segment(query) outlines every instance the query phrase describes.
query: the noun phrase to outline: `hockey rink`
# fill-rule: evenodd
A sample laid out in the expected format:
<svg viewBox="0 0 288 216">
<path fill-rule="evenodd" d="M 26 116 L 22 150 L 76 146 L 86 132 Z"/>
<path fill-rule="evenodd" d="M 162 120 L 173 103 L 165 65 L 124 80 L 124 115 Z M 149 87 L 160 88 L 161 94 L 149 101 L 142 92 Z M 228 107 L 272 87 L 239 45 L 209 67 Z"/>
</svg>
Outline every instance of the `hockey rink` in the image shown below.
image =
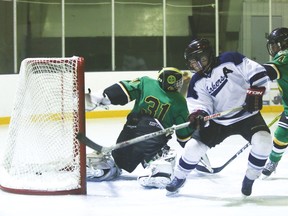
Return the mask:
<svg viewBox="0 0 288 216">
<path fill-rule="evenodd" d="M 171 196 L 166 196 L 166 189 L 145 189 L 140 186 L 137 181 L 137 175 L 144 169 L 140 166 L 131 174 L 124 172 L 117 180 L 99 183 L 91 182 L 87 182 L 87 195 L 58 195 L 54 196 L 34 195 L 22 195 L 5 192 L 0 190 L 0 216 L 13 216 L 17 215 L 42 216 L 56 216 L 60 215 L 75 216 L 138 216 L 163 215 L 176 216 L 180 214 L 187 215 L 198 215 L 247 216 L 260 216 L 285 215 L 288 211 L 288 153 L 285 153 L 281 161 L 278 166 L 277 173 L 275 173 L 268 179 L 264 180 L 260 179 L 255 181 L 252 194 L 249 198 L 244 199 L 241 194 L 241 186 L 243 177 L 246 170 L 247 158 L 250 147 L 243 152 L 238 157 L 219 173 L 215 174 L 207 174 L 196 172 L 192 172 L 189 176 L 184 186 L 177 195 Z M 86 121 L 86 132 L 87 136 L 99 144 L 107 146 L 114 144 L 119 133 L 122 127 L 125 122 L 125 118 L 112 118 L 108 119 L 95 119 Z M 225 140 L 225 142 L 210 150 L 207 154 L 213 167 L 221 166 L 246 144 L 246 141 L 239 136 L 233 136 Z M 0 148 L 7 136 L 8 126 L 6 125 L 0 127 Z M 174 137 L 169 142 L 170 146 L 178 150 L 178 156 L 180 156 L 181 151 Z M 276 117 L 279 113 L 264 114 L 265 119 L 268 123 Z M 277 123 L 276 122 L 271 128 L 272 133 Z M 87 153 L 92 151 L 87 148 Z"/>
</svg>

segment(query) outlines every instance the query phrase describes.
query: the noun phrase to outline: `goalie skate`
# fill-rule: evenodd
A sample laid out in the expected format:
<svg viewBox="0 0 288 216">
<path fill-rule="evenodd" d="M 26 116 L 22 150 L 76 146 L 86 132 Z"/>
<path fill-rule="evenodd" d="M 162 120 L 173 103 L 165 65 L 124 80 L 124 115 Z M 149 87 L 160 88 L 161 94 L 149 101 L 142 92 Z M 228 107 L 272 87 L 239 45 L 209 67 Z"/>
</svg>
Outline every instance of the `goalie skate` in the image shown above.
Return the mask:
<svg viewBox="0 0 288 216">
<path fill-rule="evenodd" d="M 165 188 L 167 184 L 169 184 L 171 180 L 173 170 L 172 167 L 171 163 L 164 160 L 156 160 L 158 161 L 153 161 L 149 166 L 145 168 L 143 175 L 139 176 L 138 179 L 139 184 L 144 187 L 149 188 Z"/>
<path fill-rule="evenodd" d="M 87 165 L 86 170 L 86 175 L 87 181 L 99 182 L 112 180 L 118 177 L 121 173 L 121 169 L 118 168 L 110 154 L 106 154 L 104 155 L 100 153 L 94 152 L 93 153 L 87 154 L 86 161 Z"/>
<path fill-rule="evenodd" d="M 138 181 L 140 185 L 146 188 L 159 188 L 161 189 L 166 187 L 166 185 L 170 183 L 172 178 L 173 172 L 173 168 L 175 163 L 176 153 L 174 150 L 171 150 L 162 155 L 162 157 L 154 161 L 150 162 L 146 168 L 145 169 L 143 174 L 138 176 Z"/>
</svg>

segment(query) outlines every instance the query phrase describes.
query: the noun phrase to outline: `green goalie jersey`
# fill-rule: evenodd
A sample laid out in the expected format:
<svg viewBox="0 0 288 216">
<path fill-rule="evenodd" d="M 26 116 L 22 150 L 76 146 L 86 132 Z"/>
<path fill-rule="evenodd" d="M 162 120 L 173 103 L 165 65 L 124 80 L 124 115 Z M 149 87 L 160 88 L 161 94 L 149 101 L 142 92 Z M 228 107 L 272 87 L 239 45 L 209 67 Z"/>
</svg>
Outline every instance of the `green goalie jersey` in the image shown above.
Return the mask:
<svg viewBox="0 0 288 216">
<path fill-rule="evenodd" d="M 135 100 L 134 106 L 131 112 L 138 113 L 151 116 L 159 120 L 164 128 L 170 127 L 176 124 L 181 124 L 187 122 L 189 113 L 186 102 L 185 98 L 178 92 L 167 92 L 162 89 L 159 84 L 157 80 L 156 80 L 146 76 L 133 80 L 123 80 L 118 83 L 111 86 L 105 89 L 104 93 L 107 94 L 112 104 L 117 105 L 123 105 Z M 191 137 L 192 131 L 191 127 L 187 127 L 182 129 L 177 130 L 176 133 L 178 141 L 182 142 L 186 142 Z"/>
</svg>

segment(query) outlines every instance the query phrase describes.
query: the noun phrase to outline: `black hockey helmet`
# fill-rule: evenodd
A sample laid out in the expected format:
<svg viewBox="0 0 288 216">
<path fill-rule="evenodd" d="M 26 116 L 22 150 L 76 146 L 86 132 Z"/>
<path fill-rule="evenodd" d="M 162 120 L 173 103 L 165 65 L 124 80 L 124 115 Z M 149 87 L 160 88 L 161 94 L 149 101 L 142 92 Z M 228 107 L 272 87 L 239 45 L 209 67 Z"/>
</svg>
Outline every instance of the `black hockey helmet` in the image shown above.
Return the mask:
<svg viewBox="0 0 288 216">
<path fill-rule="evenodd" d="M 288 28 L 287 28 L 281 27 L 283 28 L 277 28 L 275 29 L 268 35 L 267 40 L 267 48 L 269 55 L 271 55 L 273 58 L 280 50 L 284 50 L 288 48 Z"/>
<path fill-rule="evenodd" d="M 206 76 L 211 72 L 211 68 L 213 64 L 215 57 L 214 52 L 210 44 L 209 40 L 205 39 L 195 39 L 189 44 L 185 50 L 184 55 L 188 68 L 197 72 L 201 73 Z"/>
<path fill-rule="evenodd" d="M 158 81 L 162 89 L 169 92 L 175 92 L 179 90 L 182 87 L 183 83 L 183 74 L 179 69 L 172 67 L 163 67 L 158 73 Z"/>
</svg>

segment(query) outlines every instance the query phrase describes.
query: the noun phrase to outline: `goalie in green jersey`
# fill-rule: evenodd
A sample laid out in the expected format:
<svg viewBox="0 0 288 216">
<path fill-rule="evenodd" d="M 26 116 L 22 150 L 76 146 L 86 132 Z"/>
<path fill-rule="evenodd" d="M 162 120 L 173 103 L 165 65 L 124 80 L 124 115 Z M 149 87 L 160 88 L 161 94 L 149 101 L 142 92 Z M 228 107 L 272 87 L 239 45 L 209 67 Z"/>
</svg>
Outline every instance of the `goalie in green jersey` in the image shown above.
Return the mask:
<svg viewBox="0 0 288 216">
<path fill-rule="evenodd" d="M 269 53 L 273 58 L 271 62 L 264 64 L 264 66 L 267 71 L 268 75 L 272 81 L 277 80 L 278 87 L 282 97 L 282 105 L 284 109 L 280 119 L 277 127 L 274 133 L 273 148 L 269 157 L 269 160 L 266 165 L 262 172 L 264 178 L 268 177 L 275 171 L 277 166 L 283 155 L 288 145 L 288 28 L 283 27 L 274 29 L 269 35 L 267 39 L 267 48 Z"/>
<path fill-rule="evenodd" d="M 95 92 L 92 91 L 88 96 L 94 106 L 103 105 L 124 105 L 130 102 L 135 101 L 133 108 L 127 117 L 127 120 L 118 138 L 116 143 L 118 143 L 173 126 L 187 122 L 189 112 L 187 106 L 184 96 L 179 92 L 183 83 L 183 75 L 181 71 L 173 67 L 165 67 L 159 71 L 157 80 L 146 76 L 133 80 L 123 80 L 108 87 L 106 89 Z M 130 173 L 134 171 L 140 163 L 145 168 L 145 172 L 138 179 L 139 183 L 145 187 L 150 187 L 163 188 L 170 182 L 173 168 L 173 163 L 175 160 L 175 152 L 167 144 L 171 136 L 162 135 L 154 137 L 132 145 L 117 149 L 112 151 L 112 155 L 96 156 L 93 163 L 93 155 L 91 158 L 90 169 L 87 169 L 88 176 L 87 179 L 91 181 L 101 181 L 113 179 L 121 173 L 120 170 L 125 170 Z M 182 146 L 191 138 L 192 130 L 189 126 L 175 131 L 178 143 Z"/>
</svg>

